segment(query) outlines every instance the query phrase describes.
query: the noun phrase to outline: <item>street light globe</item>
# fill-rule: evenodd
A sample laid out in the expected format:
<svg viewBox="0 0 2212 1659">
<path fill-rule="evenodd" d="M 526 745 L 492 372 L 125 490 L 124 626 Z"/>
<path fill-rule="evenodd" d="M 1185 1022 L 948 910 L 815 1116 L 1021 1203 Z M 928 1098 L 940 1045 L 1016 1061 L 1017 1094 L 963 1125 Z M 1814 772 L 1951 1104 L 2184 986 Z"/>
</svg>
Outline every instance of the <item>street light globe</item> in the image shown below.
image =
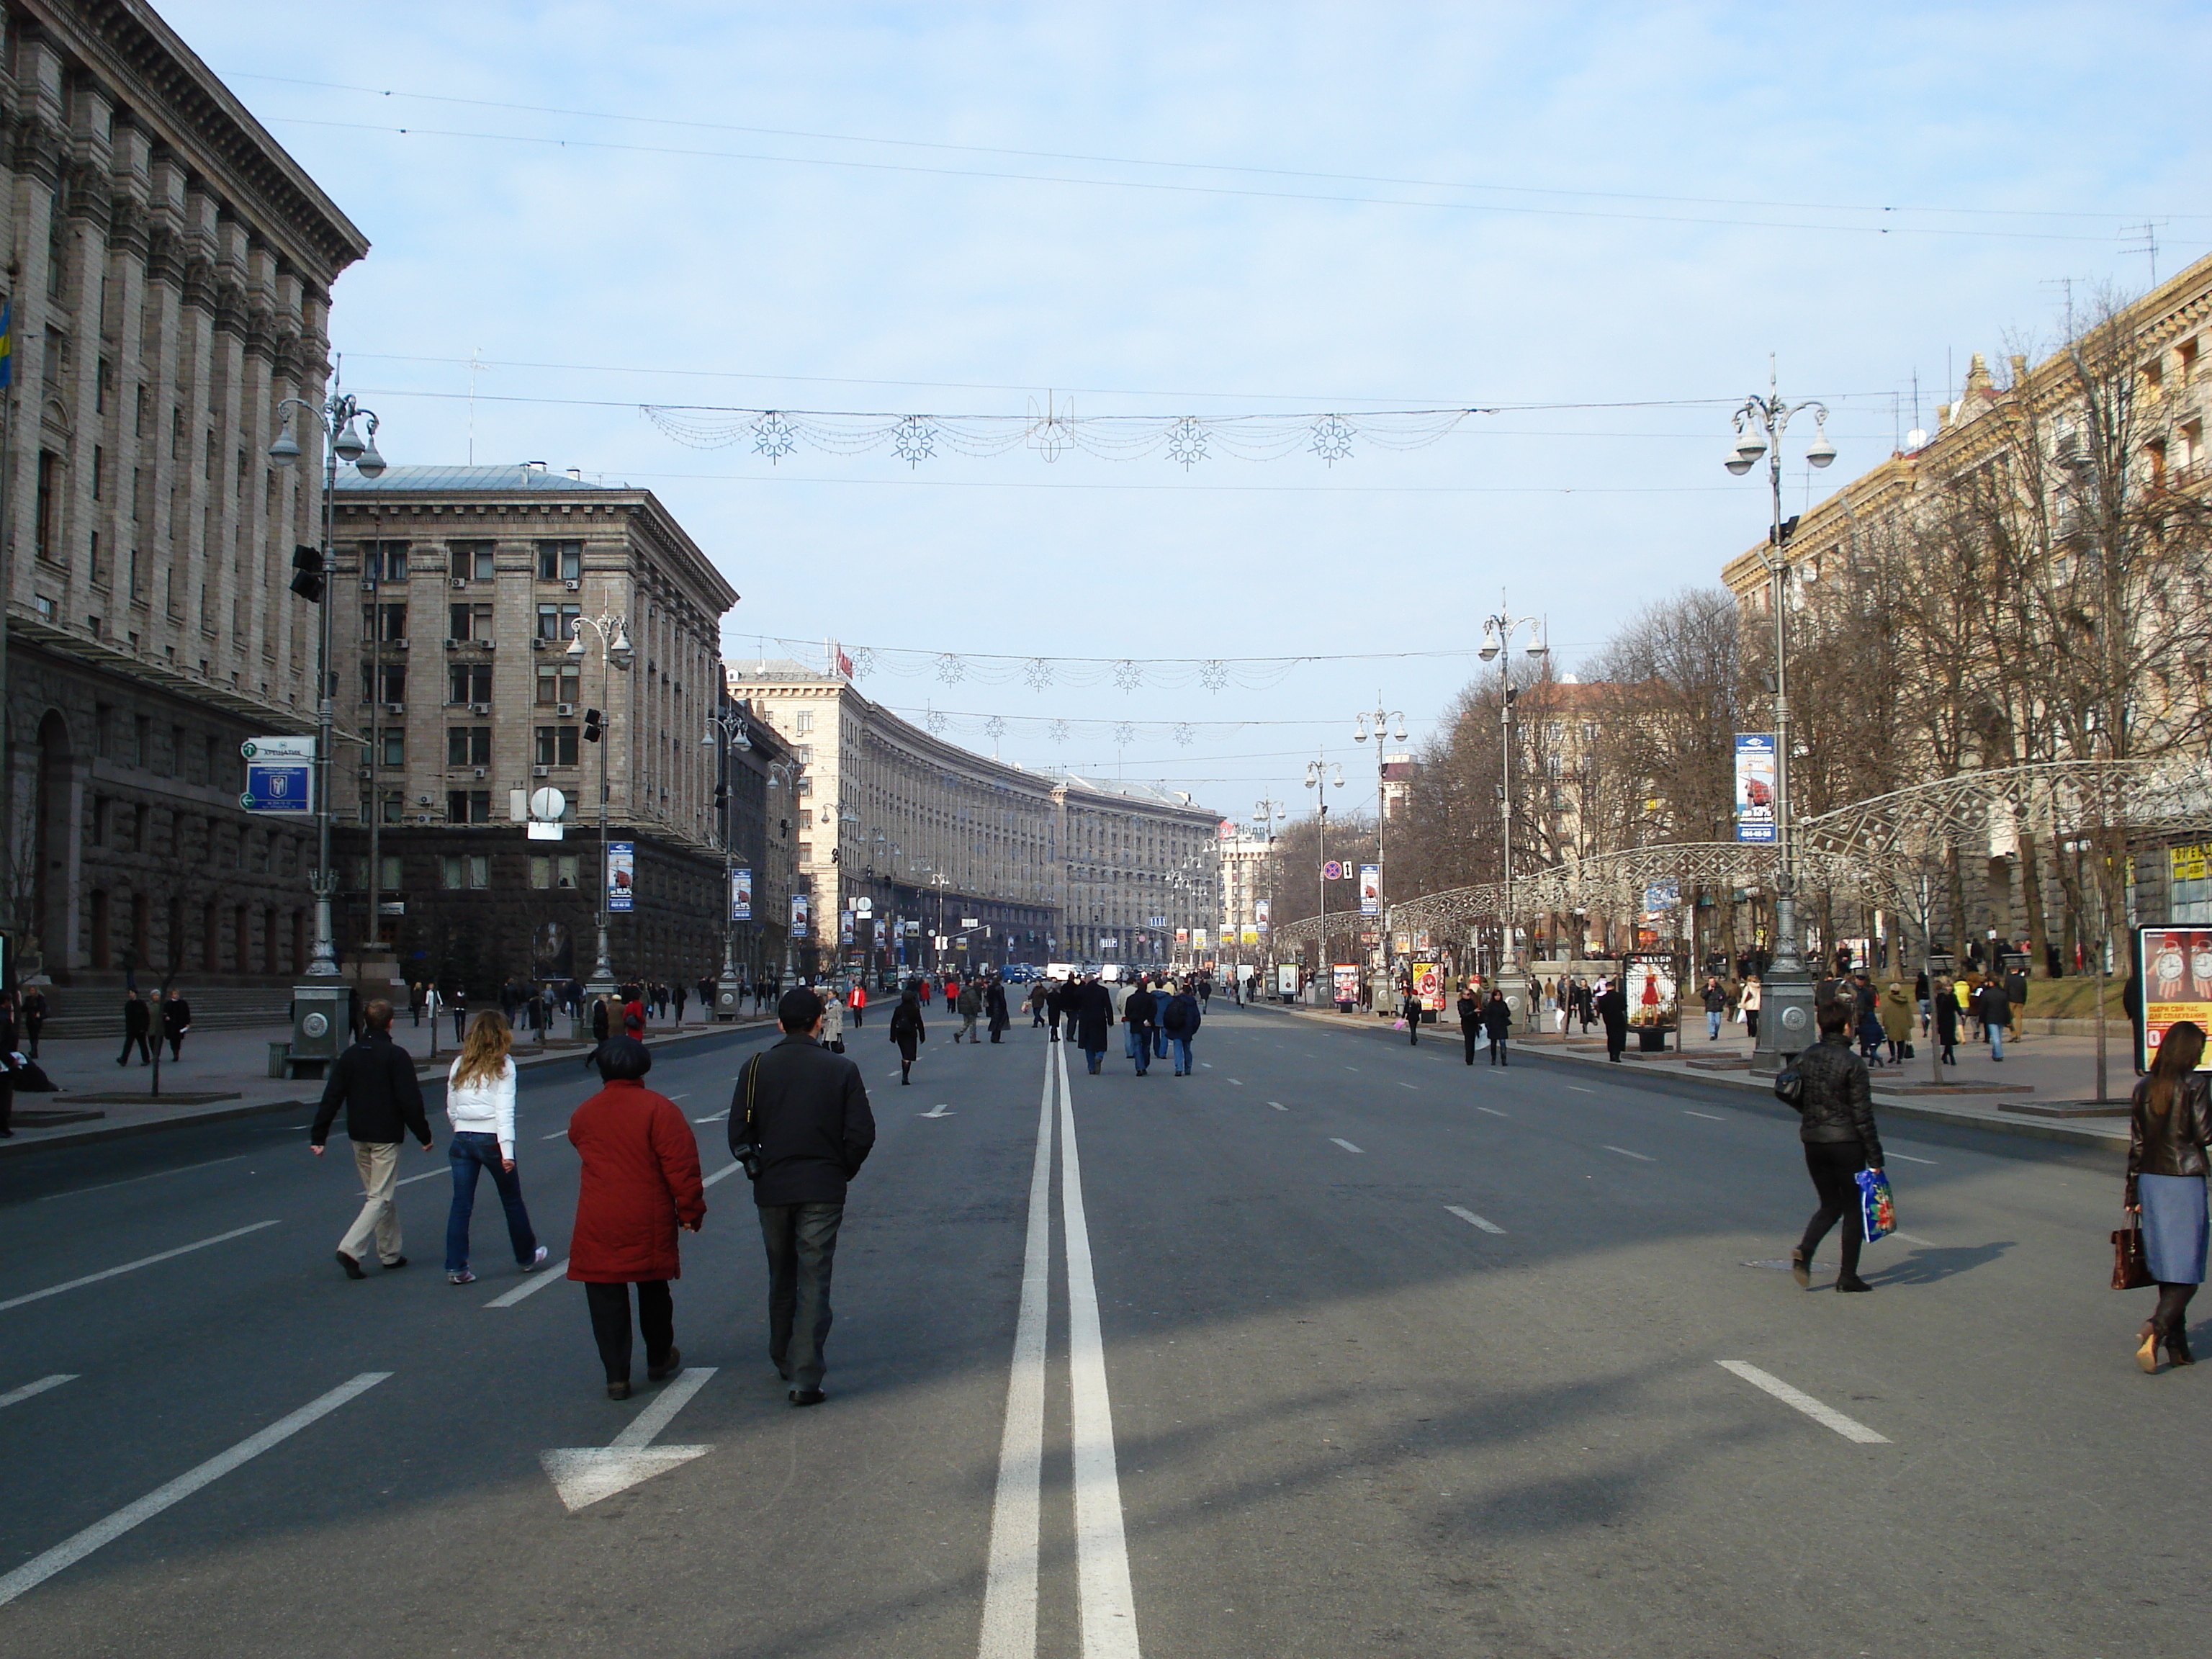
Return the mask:
<svg viewBox="0 0 2212 1659">
<path fill-rule="evenodd" d="M 355 461 L 363 453 L 367 447 L 356 428 L 354 422 L 349 419 L 333 441 L 333 450 L 339 459 L 350 462 Z"/>
<path fill-rule="evenodd" d="M 1754 462 L 1765 452 L 1766 446 L 1765 439 L 1756 426 L 1747 425 L 1740 432 L 1735 448 L 1735 453 L 1747 464 Z"/>
<path fill-rule="evenodd" d="M 1725 469 L 1734 475 L 1741 476 L 1748 472 L 1755 458 L 1746 458 L 1733 450 L 1724 462 Z"/>
<path fill-rule="evenodd" d="M 580 635 L 572 634 L 570 637 L 570 642 L 564 654 L 569 659 L 580 659 L 586 654 Z"/>
<path fill-rule="evenodd" d="M 279 434 L 267 452 L 268 458 L 279 467 L 289 467 L 297 462 L 302 453 L 293 434 L 291 419 L 287 416 Z"/>
<path fill-rule="evenodd" d="M 363 452 L 354 462 L 356 471 L 362 477 L 372 480 L 382 475 L 386 470 L 386 463 L 374 447 L 373 434 L 367 441 Z"/>
<path fill-rule="evenodd" d="M 1806 459 L 1814 468 L 1826 468 L 1836 459 L 1836 451 L 1825 434 L 1825 429 L 1817 429 L 1814 441 L 1807 452 Z"/>
</svg>

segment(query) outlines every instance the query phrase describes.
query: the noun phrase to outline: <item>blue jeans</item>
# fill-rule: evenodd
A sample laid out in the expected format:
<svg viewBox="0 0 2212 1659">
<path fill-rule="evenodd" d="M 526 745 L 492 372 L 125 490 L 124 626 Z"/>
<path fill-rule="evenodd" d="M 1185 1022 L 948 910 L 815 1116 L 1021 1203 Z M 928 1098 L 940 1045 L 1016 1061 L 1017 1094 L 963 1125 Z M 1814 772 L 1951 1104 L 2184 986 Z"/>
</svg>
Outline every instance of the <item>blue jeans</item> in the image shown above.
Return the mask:
<svg viewBox="0 0 2212 1659">
<path fill-rule="evenodd" d="M 1156 1026 L 1153 1030 L 1155 1057 L 1167 1057 L 1170 1051 L 1170 1036 L 1164 1028 Z"/>
<path fill-rule="evenodd" d="M 2002 1054 L 2004 1025 L 2002 1021 L 1992 1021 L 1986 1024 L 1986 1031 L 1990 1042 L 1992 1059 L 2002 1060 Z"/>
<path fill-rule="evenodd" d="M 1182 1036 L 1173 1036 L 1169 1039 L 1174 1054 L 1177 1074 L 1188 1074 L 1193 1068 L 1191 1039 Z"/>
<path fill-rule="evenodd" d="M 1152 1033 L 1148 1029 L 1129 1026 L 1127 1047 L 1136 1074 L 1146 1075 L 1152 1054 Z"/>
<path fill-rule="evenodd" d="M 469 1265 L 470 1225 L 479 1173 L 488 1171 L 499 1191 L 517 1264 L 528 1265 L 538 1245 L 525 1205 L 518 1173 L 504 1169 L 497 1135 L 483 1133 L 453 1133 L 449 1142 L 449 1163 L 454 1183 L 447 1236 L 446 1272 L 465 1272 Z"/>
<path fill-rule="evenodd" d="M 1707 1015 L 1709 1031 L 1709 1040 L 1717 1040 L 1719 1034 L 1722 1018 L 1722 1012 L 1718 1011 L 1708 1011 Z"/>
</svg>

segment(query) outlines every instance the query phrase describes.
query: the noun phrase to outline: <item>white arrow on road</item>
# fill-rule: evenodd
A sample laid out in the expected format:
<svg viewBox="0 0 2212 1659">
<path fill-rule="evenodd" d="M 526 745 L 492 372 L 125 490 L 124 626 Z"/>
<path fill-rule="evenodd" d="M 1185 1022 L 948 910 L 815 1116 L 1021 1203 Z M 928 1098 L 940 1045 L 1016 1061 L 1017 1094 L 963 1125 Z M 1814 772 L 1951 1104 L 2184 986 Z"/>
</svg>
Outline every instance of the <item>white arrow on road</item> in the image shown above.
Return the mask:
<svg viewBox="0 0 2212 1659">
<path fill-rule="evenodd" d="M 924 1118 L 936 1119 L 951 1115 L 957 1115 L 951 1112 L 946 1104 L 940 1103 L 929 1111 L 917 1115 Z"/>
<path fill-rule="evenodd" d="M 718 1368 L 686 1367 L 606 1448 L 550 1449 L 541 1452 L 541 1463 L 571 1514 L 714 1449 L 702 1444 L 653 1447 L 650 1443 L 708 1382 Z"/>
</svg>

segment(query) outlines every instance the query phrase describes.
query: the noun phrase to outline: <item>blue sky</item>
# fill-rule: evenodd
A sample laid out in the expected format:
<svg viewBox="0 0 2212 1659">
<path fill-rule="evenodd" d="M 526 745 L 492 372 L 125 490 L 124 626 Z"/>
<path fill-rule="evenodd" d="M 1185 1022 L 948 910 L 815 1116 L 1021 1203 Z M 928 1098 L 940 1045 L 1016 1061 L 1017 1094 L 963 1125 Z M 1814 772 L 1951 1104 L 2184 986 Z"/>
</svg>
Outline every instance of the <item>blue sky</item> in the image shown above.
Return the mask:
<svg viewBox="0 0 2212 1659">
<path fill-rule="evenodd" d="M 1915 373 L 1924 426 L 1969 356 L 2053 341 L 2064 289 L 2148 281 L 2129 223 L 2157 221 L 2161 276 L 2212 249 L 2199 65 L 2212 59 L 2212 17 L 2203 6 L 862 6 L 409 4 L 313 9 L 251 0 L 172 0 L 161 10 L 374 242 L 338 288 L 333 332 L 394 462 L 491 462 L 536 459 L 650 486 L 744 594 L 725 636 L 739 656 L 761 635 L 1053 659 L 1471 652 L 1498 605 L 1543 615 L 1569 667 L 1642 602 L 1699 582 L 1764 532 L 1759 487 L 1721 471 L 1728 410 L 1780 362 L 1784 393 L 1830 401 L 1837 485 L 1884 457 L 1911 419 Z M 1006 757 L 1169 781 L 1240 819 L 1263 794 L 1302 802 L 1302 759 L 1324 743 L 1358 784 L 1372 756 L 1349 741 L 1351 714 L 1382 696 L 1420 732 L 1477 668 L 1472 655 L 1309 664 L 1261 690 L 998 685 L 872 672 L 862 688 L 896 708 L 1007 716 Z M 1272 460 L 932 459 L 685 448 L 640 416 L 640 403 L 1018 416 L 1054 392 L 1086 415 L 1179 416 L 1501 404 L 1425 450 Z M 1193 723 L 1188 745 L 1155 728 L 1126 747 L 1079 726 L 1065 742 L 1019 717 Z"/>
</svg>

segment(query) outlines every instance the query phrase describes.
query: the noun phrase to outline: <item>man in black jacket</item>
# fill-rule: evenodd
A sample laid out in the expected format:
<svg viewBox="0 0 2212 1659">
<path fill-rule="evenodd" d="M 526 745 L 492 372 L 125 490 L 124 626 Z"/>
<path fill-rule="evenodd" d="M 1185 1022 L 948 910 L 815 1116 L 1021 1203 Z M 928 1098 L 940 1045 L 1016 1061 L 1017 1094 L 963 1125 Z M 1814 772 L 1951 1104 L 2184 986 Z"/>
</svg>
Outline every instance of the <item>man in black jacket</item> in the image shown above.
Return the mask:
<svg viewBox="0 0 2212 1659">
<path fill-rule="evenodd" d="M 1628 1026 L 1628 1012 L 1626 995 L 1617 980 L 1608 980 L 1605 991 L 1595 998 L 1596 1010 L 1604 1024 L 1608 1062 L 1620 1062 L 1625 1051 Z"/>
<path fill-rule="evenodd" d="M 134 1043 L 139 1053 L 142 1065 L 151 1065 L 149 1037 L 151 1024 L 151 1011 L 147 1002 L 142 1000 L 135 989 L 126 990 L 126 1000 L 124 1006 L 125 1031 L 123 1045 L 117 1061 L 118 1066 L 126 1066 Z"/>
<path fill-rule="evenodd" d="M 1137 1076 L 1147 1076 L 1158 1009 L 1155 999 L 1140 977 L 1123 1003 L 1122 1019 L 1127 1029 L 1127 1048 Z"/>
<path fill-rule="evenodd" d="M 411 1057 L 389 1038 L 392 1004 L 380 998 L 364 1007 L 362 1036 L 335 1061 L 311 1128 L 310 1147 L 318 1158 L 324 1153 L 329 1132 L 343 1104 L 357 1169 L 364 1186 L 364 1206 L 337 1246 L 337 1260 L 349 1279 L 365 1278 L 361 1259 L 373 1237 L 381 1265 L 392 1269 L 405 1266 L 395 1200 L 398 1153 L 403 1135 L 411 1132 L 427 1152 L 434 1145 Z"/>
<path fill-rule="evenodd" d="M 787 1397 L 795 1407 L 823 1401 L 823 1347 L 832 1323 L 830 1297 L 834 1255 L 849 1181 L 858 1172 L 875 1142 L 875 1126 L 858 1065 L 820 1045 L 825 1009 L 817 994 L 802 987 L 783 994 L 777 1011 L 783 1039 L 745 1064 L 739 1073 L 728 1118 L 730 1149 L 752 1176 L 770 1273 L 769 1356 L 781 1377 L 793 1384 Z"/>
</svg>

